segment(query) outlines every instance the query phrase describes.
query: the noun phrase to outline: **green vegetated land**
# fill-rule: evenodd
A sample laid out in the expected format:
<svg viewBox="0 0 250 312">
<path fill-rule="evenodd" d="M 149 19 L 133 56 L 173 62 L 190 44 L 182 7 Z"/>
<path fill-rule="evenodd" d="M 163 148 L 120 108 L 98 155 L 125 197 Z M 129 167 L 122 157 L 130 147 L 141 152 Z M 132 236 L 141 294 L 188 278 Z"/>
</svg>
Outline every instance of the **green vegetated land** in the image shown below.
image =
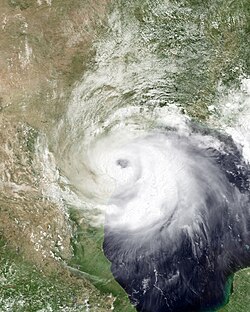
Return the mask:
<svg viewBox="0 0 250 312">
<path fill-rule="evenodd" d="M 87 301 L 91 305 L 99 302 L 101 306 L 105 307 L 105 299 L 95 290 L 90 291 L 85 289 L 83 284 L 74 281 L 66 274 L 62 275 L 62 272 L 55 271 L 45 275 L 38 267 L 24 259 L 17 251 L 11 250 L 7 246 L 5 242 L 1 239 L 0 258 L 0 312 L 21 312 L 50 311 L 85 311 Z M 100 311 L 105 311 L 105 309 L 100 309 Z M 91 293 L 91 298 L 88 297 Z"/>
<path fill-rule="evenodd" d="M 97 38 L 99 32 L 106 28 L 105 18 L 109 1 L 53 0 L 49 6 L 49 1 L 37 1 L 2 0 L 0 6 L 3 23 L 1 38 L 0 66 L 1 74 L 0 80 L 4 95 L 0 99 L 0 114 L 12 117 L 13 127 L 19 122 L 28 122 L 35 128 L 46 129 L 48 123 L 60 119 L 65 103 L 66 94 L 70 93 L 75 82 L 79 80 L 88 66 L 92 66 L 91 61 L 96 52 L 91 45 Z M 211 113 L 207 107 L 218 98 L 217 87 L 220 80 L 224 86 L 237 85 L 240 75 L 249 75 L 250 2 L 246 0 L 232 1 L 212 1 L 212 4 L 197 0 L 171 1 L 179 6 L 171 15 L 157 12 L 155 8 L 160 1 L 118 1 L 121 9 L 133 15 L 139 21 L 142 33 L 152 51 L 164 59 L 175 54 L 177 49 L 176 61 L 184 69 L 173 77 L 167 76 L 166 80 L 169 84 L 169 99 L 180 103 L 188 115 L 200 121 L 205 121 Z M 82 217 L 79 211 L 70 208 L 70 217 L 73 229 L 71 241 L 73 256 L 69 259 L 61 259 L 60 267 L 48 264 L 48 271 L 18 250 L 8 246 L 13 244 L 2 237 L 0 241 L 0 312 L 51 312 L 110 311 L 113 305 L 116 312 L 134 312 L 124 291 L 114 280 L 110 271 L 110 264 L 104 256 L 102 251 L 103 229 L 98 230 L 80 221 Z M 250 269 L 245 269 L 235 274 L 233 292 L 227 305 L 218 311 L 224 312 L 247 312 L 250 308 Z M 32 155 L 35 151 L 36 130 L 27 143 L 27 147 Z M 25 54 L 25 41 L 32 50 L 32 54 Z M 16 223 L 15 212 L 8 222 Z M 28 112 L 21 108 L 25 105 L 30 108 Z M 204 30 L 202 36 L 200 32 L 201 23 Z M 0 219 L 3 213 L 0 206 Z M 32 158 L 28 162 L 32 167 Z M 171 84 L 174 78 L 175 87 Z"/>
<path fill-rule="evenodd" d="M 22 258 L 17 251 L 10 250 L 7 246 L 5 242 L 1 239 L 0 250 L 0 311 L 22 312 L 53 311 L 61 311 L 78 312 L 86 310 L 86 301 L 91 306 L 96 306 L 97 301 L 100 309 L 96 311 L 105 311 L 105 298 L 98 292 L 92 291 L 90 297 L 83 285 L 77 283 L 57 272 L 53 272 L 48 275 L 43 273 L 35 266 Z M 88 234 L 88 239 L 85 245 L 86 254 L 82 245 L 85 239 L 77 241 L 76 237 L 87 231 L 78 227 L 75 236 L 73 244 L 75 252 L 75 257 L 70 264 L 73 268 L 79 265 L 73 275 L 78 275 L 79 278 L 89 279 L 101 293 L 111 293 L 120 296 L 115 306 L 115 311 L 124 312 L 135 311 L 126 301 L 125 295 L 122 290 L 113 279 L 109 269 L 109 265 L 101 253 L 99 244 L 96 244 L 96 237 L 99 236 L 99 243 L 102 239 L 100 233 L 95 233 L 90 230 Z M 246 269 L 235 274 L 234 281 L 234 291 L 228 304 L 218 311 L 225 312 L 245 312 L 246 308 L 250 306 L 250 296 L 249 292 L 250 282 L 250 269 Z"/>
<path fill-rule="evenodd" d="M 74 252 L 74 256 L 69 263 L 69 269 L 77 276 L 86 278 L 102 293 L 112 293 L 116 298 L 114 305 L 115 311 L 128 312 L 136 310 L 129 304 L 127 296 L 125 292 L 113 278 L 110 268 L 110 263 L 105 257 L 102 249 L 103 237 L 103 228 L 97 229 L 88 225 L 89 224 L 78 221 L 83 219 L 83 215 L 79 210 L 71 209 L 70 217 L 74 224 L 74 235 L 72 239 L 72 244 Z"/>
<path fill-rule="evenodd" d="M 250 307 L 250 269 L 246 269 L 236 273 L 234 277 L 234 289 L 233 293 L 230 297 L 229 303 L 223 308 L 218 311 L 225 312 L 243 312 L 247 311 Z"/>
</svg>

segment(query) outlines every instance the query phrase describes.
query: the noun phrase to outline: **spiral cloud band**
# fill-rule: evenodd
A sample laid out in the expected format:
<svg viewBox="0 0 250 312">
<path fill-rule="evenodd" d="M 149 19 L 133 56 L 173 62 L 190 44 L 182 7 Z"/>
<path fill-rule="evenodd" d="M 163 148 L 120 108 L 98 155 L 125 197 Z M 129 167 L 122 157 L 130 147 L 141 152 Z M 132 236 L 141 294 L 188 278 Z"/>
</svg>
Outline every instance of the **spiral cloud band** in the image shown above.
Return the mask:
<svg viewBox="0 0 250 312">
<path fill-rule="evenodd" d="M 95 68 L 86 72 L 74 89 L 65 118 L 58 123 L 56 130 L 55 157 L 77 198 L 86 218 L 92 225 L 99 226 L 104 224 L 104 237 L 103 250 L 106 257 L 110 260 L 113 276 L 125 290 L 138 312 L 180 312 L 213 311 L 226 302 L 230 291 L 230 277 L 236 271 L 250 265 L 250 207 L 249 188 L 250 168 L 246 155 L 250 160 L 248 131 L 238 127 L 245 135 L 232 126 L 231 137 L 225 129 L 227 125 L 223 119 L 213 123 L 212 117 L 206 121 L 206 125 L 195 124 L 180 107 L 188 107 L 171 98 L 172 91 L 178 93 L 171 80 L 177 71 L 181 72 L 183 63 L 177 65 L 175 57 L 160 58 L 138 39 L 140 31 L 135 24 L 129 22 L 122 26 L 122 17 L 115 10 L 110 17 L 110 34 L 96 44 Z M 249 107 L 250 89 L 244 91 L 237 101 Z M 227 101 L 234 104 L 235 96 Z M 231 110 L 225 118 L 231 118 Z M 219 128 L 221 132 L 209 128 Z"/>
<path fill-rule="evenodd" d="M 250 166 L 243 156 L 241 146 L 236 144 L 230 136 L 181 118 L 176 115 L 172 123 L 170 118 L 152 129 L 135 128 L 130 125 L 118 127 L 114 126 L 95 133 L 87 129 L 91 133 L 82 142 L 82 136 L 76 133 L 75 140 L 67 141 L 67 152 L 63 156 L 65 173 L 79 195 L 83 197 L 88 214 L 100 225 L 103 221 L 98 215 L 104 215 L 104 239 L 103 248 L 105 256 L 110 260 L 113 276 L 126 291 L 132 303 L 138 311 L 150 312 L 183 311 L 205 311 L 217 309 L 227 301 L 230 290 L 229 278 L 236 271 L 250 265 L 250 209 L 249 186 Z"/>
<path fill-rule="evenodd" d="M 184 125 L 161 127 L 152 131 L 131 131 L 127 129 L 111 131 L 98 136 L 85 147 L 80 147 L 69 155 L 76 158 L 85 153 L 83 165 L 78 161 L 77 168 L 81 168 L 82 181 L 75 175 L 71 179 L 88 200 L 101 205 L 105 218 L 105 232 L 103 248 L 105 254 L 112 264 L 111 269 L 115 278 L 126 291 L 132 303 L 138 311 L 152 312 L 179 311 L 204 311 L 215 309 L 225 303 L 228 297 L 229 287 L 228 279 L 235 271 L 250 265 L 250 208 L 249 187 L 250 167 L 243 158 L 241 149 L 236 145 L 231 137 L 186 121 Z"/>
<path fill-rule="evenodd" d="M 243 160 L 239 151 L 230 137 L 214 133 L 217 148 L 207 145 L 206 141 L 211 134 L 200 133 L 201 129 L 195 130 L 191 136 L 180 135 L 174 130 L 161 131 L 133 141 L 113 154 L 107 168 L 108 173 L 116 182 L 116 189 L 109 202 L 116 207 L 111 212 L 107 212 L 105 232 L 104 250 L 107 257 L 112 262 L 112 272 L 117 280 L 128 293 L 131 301 L 139 311 L 203 311 L 220 306 L 226 299 L 226 284 L 229 276 L 238 269 L 250 264 L 249 244 L 250 240 L 249 187 L 249 167 Z"/>
</svg>

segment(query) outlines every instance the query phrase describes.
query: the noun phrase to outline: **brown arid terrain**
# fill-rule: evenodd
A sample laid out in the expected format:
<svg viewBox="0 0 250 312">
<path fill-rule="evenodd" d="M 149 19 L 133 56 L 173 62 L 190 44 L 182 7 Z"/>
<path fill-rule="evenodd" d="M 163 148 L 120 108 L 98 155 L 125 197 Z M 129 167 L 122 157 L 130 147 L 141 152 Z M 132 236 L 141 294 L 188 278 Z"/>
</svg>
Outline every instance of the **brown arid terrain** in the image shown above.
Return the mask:
<svg viewBox="0 0 250 312">
<path fill-rule="evenodd" d="M 16 124 L 1 116 L 1 200 L 1 230 L 2 234 L 10 246 L 40 266 L 54 264 L 56 257 L 54 253 L 58 250 L 63 258 L 68 259 L 71 255 L 71 249 L 70 244 L 71 230 L 68 224 L 68 219 L 66 213 L 59 207 L 50 203 L 47 199 L 42 196 L 42 185 L 43 179 L 41 171 L 34 162 L 32 147 L 29 136 L 32 130 L 25 125 L 18 122 Z"/>
<path fill-rule="evenodd" d="M 0 62 L 1 110 L 12 115 L 19 115 L 23 120 L 33 123 L 37 126 L 48 122 L 50 118 L 59 117 L 63 106 L 63 102 L 73 83 L 82 76 L 87 62 L 95 52 L 92 47 L 92 43 L 105 23 L 105 14 L 109 1 L 43 1 L 25 0 L 27 1 L 1 0 L 1 26 L 0 39 L 1 43 Z"/>
<path fill-rule="evenodd" d="M 88 3 L 80 1 L 73 1 L 69 6 L 65 0 L 65 7 L 61 1 L 39 1 L 1 1 L 1 31 L 0 36 L 1 46 L 0 55 L 1 119 L 1 191 L 6 196 L 2 199 L 7 202 L 7 198 L 11 198 L 10 204 L 13 215 L 9 221 L 16 218 L 20 221 L 8 225 L 10 230 L 4 232 L 9 241 L 17 244 L 22 236 L 27 236 L 27 231 L 34 232 L 31 227 L 25 225 L 31 214 L 35 212 L 32 220 L 34 228 L 41 226 L 40 231 L 55 231 L 55 226 L 47 224 L 47 220 L 56 220 L 62 234 L 66 252 L 69 256 L 69 251 L 66 245 L 70 243 L 68 237 L 70 232 L 65 223 L 64 212 L 52 207 L 41 195 L 41 179 L 39 171 L 35 172 L 33 159 L 34 145 L 36 138 L 36 131 L 30 127 L 45 130 L 52 123 L 54 118 L 60 118 L 70 87 L 84 70 L 85 61 L 90 55 L 91 43 L 95 33 L 96 25 L 101 23 L 104 18 L 106 5 L 105 1 L 97 3 Z M 33 210 L 28 208 L 28 202 L 32 202 Z M 1 222 L 5 222 L 7 215 L 1 218 Z M 14 228 L 20 228 L 20 232 L 16 234 Z M 39 204 L 43 208 L 39 213 Z M 34 233 L 34 237 L 38 236 Z"/>
<path fill-rule="evenodd" d="M 126 294 L 114 280 L 110 271 L 110 264 L 103 255 L 102 244 L 102 232 L 94 231 L 80 211 L 71 209 L 63 201 L 59 202 L 48 197 L 48 189 L 55 193 L 60 183 L 60 171 L 53 162 L 53 156 L 48 149 L 43 154 L 39 153 L 37 141 L 50 137 L 50 145 L 57 140 L 53 132 L 55 127 L 65 114 L 72 91 L 88 69 L 95 66 L 95 45 L 102 33 L 108 30 L 107 23 L 111 0 L 0 0 L 0 246 L 0 312 L 55 312 L 105 311 L 129 312 L 133 311 Z M 200 75 L 192 58 L 202 59 L 199 46 L 190 54 L 188 68 L 175 77 L 178 85 L 172 92 L 188 103 L 185 110 L 190 116 L 204 121 L 211 112 L 206 108 L 213 102 L 219 79 L 228 68 L 230 81 L 231 76 L 240 76 L 241 67 L 236 67 L 240 53 L 246 50 L 247 43 L 242 44 L 245 35 L 243 31 L 239 34 L 238 27 L 245 27 L 245 18 L 232 19 L 232 28 L 228 27 L 227 13 L 233 3 L 240 9 L 236 2 L 232 1 L 226 10 L 223 9 L 221 29 L 209 23 L 203 25 L 209 41 L 212 57 L 206 59 L 209 68 L 208 75 Z M 234 289 L 230 303 L 221 310 L 227 312 L 245 312 L 246 302 L 249 303 L 249 283 L 250 269 L 245 269 L 235 274 Z M 171 27 L 177 26 L 183 34 L 179 40 L 179 46 L 184 56 L 194 42 L 186 40 L 184 27 L 178 19 L 169 17 L 170 26 L 161 33 L 173 32 Z M 176 59 L 180 59 L 174 45 L 176 38 L 174 35 L 167 48 L 163 47 L 159 54 L 169 49 Z M 143 11 L 138 10 L 134 16 L 143 23 Z M 211 19 L 220 19 L 217 10 L 211 10 Z M 185 1 L 192 6 L 197 1 Z M 190 25 L 190 38 L 196 42 L 192 36 L 192 30 Z M 189 12 L 185 18 L 189 22 Z M 231 63 L 236 73 L 230 69 Z M 51 162 L 51 168 L 45 167 Z M 193 77 L 194 71 L 199 74 Z M 128 97 L 134 94 L 127 92 Z"/>
<path fill-rule="evenodd" d="M 86 1 L 76 0 L 72 1 L 46 0 L 0 0 L 0 9 L 0 114 L 0 232 L 3 252 L 1 252 L 2 268 L 11 261 L 21 279 L 21 283 L 29 288 L 29 282 L 21 270 L 24 262 L 35 271 L 34 278 L 48 279 L 52 290 L 51 277 L 56 275 L 55 286 L 62 283 L 62 296 L 66 294 L 68 287 L 73 289 L 74 297 L 69 298 L 61 310 L 56 304 L 53 309 L 52 296 L 47 299 L 53 311 L 65 311 L 71 307 L 72 311 L 77 311 L 78 306 L 82 309 L 93 307 L 94 311 L 107 311 L 112 309 L 114 298 L 108 294 L 103 296 L 87 279 L 75 277 L 66 267 L 66 263 L 74 255 L 71 243 L 74 225 L 70 222 L 68 214 L 64 207 L 50 201 L 43 193 L 43 185 L 49 178 L 44 175 L 43 164 L 35 158 L 35 145 L 38 131 L 48 131 L 55 120 L 59 119 L 64 110 L 66 101 L 74 83 L 83 73 L 87 63 L 95 52 L 92 47 L 92 43 L 105 24 L 105 15 L 109 1 Z M 27 292 L 27 296 L 31 296 L 32 304 L 14 305 L 21 295 L 18 285 L 14 284 L 11 280 L 2 283 L 0 311 L 35 311 L 39 311 L 39 303 L 36 307 L 35 298 L 40 291 L 36 290 Z M 6 294 L 7 289 L 13 289 L 13 294 Z M 14 302 L 6 305 L 10 299 Z"/>
</svg>

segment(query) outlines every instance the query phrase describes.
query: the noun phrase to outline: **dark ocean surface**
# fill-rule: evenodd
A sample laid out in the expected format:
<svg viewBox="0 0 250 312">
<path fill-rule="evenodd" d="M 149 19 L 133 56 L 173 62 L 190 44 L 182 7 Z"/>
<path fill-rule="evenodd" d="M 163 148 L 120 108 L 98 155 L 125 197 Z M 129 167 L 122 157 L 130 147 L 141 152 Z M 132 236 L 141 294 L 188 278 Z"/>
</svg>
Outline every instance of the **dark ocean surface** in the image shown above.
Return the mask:
<svg viewBox="0 0 250 312">
<path fill-rule="evenodd" d="M 203 201 L 197 212 L 198 218 L 194 217 L 190 225 L 169 230 L 171 223 L 175 222 L 175 211 L 167 220 L 159 220 L 157 224 L 135 231 L 106 226 L 105 230 L 104 251 L 106 256 L 112 263 L 111 269 L 115 278 L 125 290 L 138 311 L 145 312 L 182 312 L 213 311 L 227 302 L 231 287 L 230 280 L 231 275 L 238 270 L 250 265 L 250 216 L 249 185 L 250 167 L 244 161 L 239 150 L 230 137 L 216 132 L 211 132 L 195 126 L 193 131 L 205 135 L 209 132 L 223 143 L 224 147 L 221 151 L 211 148 L 202 148 L 195 146 L 192 138 L 182 137 L 170 131 L 165 132 L 166 140 L 176 140 L 181 148 L 185 148 L 189 157 L 195 157 L 198 163 L 203 159 L 204 171 L 199 170 L 199 166 L 191 168 L 195 177 L 205 190 L 201 194 Z M 206 177 L 206 171 L 211 169 L 214 175 L 214 185 Z M 182 208 L 180 203 L 175 207 L 176 211 Z M 221 188 L 218 188 L 218 182 Z"/>
</svg>

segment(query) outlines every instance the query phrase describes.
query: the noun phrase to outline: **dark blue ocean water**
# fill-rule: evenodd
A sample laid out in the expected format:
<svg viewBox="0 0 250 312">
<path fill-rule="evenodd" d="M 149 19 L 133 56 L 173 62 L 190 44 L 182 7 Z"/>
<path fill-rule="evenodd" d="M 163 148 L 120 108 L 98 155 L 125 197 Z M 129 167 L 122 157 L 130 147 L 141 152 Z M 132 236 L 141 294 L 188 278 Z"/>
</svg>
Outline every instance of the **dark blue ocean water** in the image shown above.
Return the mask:
<svg viewBox="0 0 250 312">
<path fill-rule="evenodd" d="M 208 184 L 204 197 L 205 205 L 201 206 L 197 212 L 201 217 L 198 222 L 194 219 L 190 227 L 178 228 L 173 233 L 169 231 L 169 227 L 174 218 L 166 220 L 159 220 L 159 226 L 149 227 L 136 231 L 106 227 L 105 231 L 104 250 L 106 256 L 111 262 L 111 269 L 115 278 L 125 290 L 138 311 L 149 312 L 180 312 L 213 311 L 225 304 L 230 292 L 230 285 L 229 280 L 233 273 L 240 269 L 250 265 L 250 215 L 249 184 L 250 168 L 244 161 L 240 151 L 229 136 L 223 135 L 217 132 L 209 131 L 198 126 L 193 126 L 193 132 L 203 135 L 210 133 L 224 143 L 224 149 L 219 151 L 212 148 L 205 148 L 195 147 L 190 139 L 189 157 L 199 154 L 214 165 L 226 191 L 224 198 L 218 196 L 219 190 Z M 197 171 L 197 179 L 205 179 Z M 169 130 L 166 134 L 166 139 L 173 134 Z M 178 136 L 178 141 L 183 139 Z M 181 208 L 177 206 L 177 210 Z"/>
</svg>

